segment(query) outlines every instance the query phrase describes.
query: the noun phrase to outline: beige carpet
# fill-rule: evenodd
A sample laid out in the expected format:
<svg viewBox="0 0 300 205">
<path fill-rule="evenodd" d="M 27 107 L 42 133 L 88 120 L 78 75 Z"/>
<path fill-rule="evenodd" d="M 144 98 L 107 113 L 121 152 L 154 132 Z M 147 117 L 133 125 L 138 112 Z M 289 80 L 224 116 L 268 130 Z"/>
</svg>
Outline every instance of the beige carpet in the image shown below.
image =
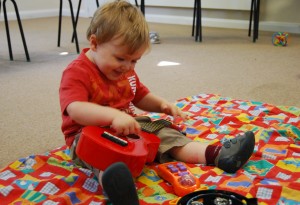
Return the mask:
<svg viewBox="0 0 300 205">
<path fill-rule="evenodd" d="M 252 44 L 252 39 L 247 36 L 247 30 L 240 30 L 203 28 L 203 43 L 195 42 L 191 34 L 191 26 L 150 24 L 151 30 L 159 32 L 161 39 L 161 44 L 153 44 L 152 51 L 141 59 L 136 68 L 142 81 L 155 93 L 166 98 L 171 101 L 184 97 L 201 93 L 213 93 L 237 99 L 252 100 L 278 105 L 296 106 L 300 108 L 300 35 L 290 34 L 290 42 L 288 47 L 276 47 L 272 45 L 271 40 L 272 32 L 261 32 L 257 42 Z M 61 47 L 57 47 L 58 18 L 48 18 L 22 21 L 30 55 L 31 62 L 26 62 L 23 47 L 16 22 L 10 22 L 14 61 L 9 60 L 4 22 L 0 22 L 0 134 L 0 168 L 19 158 L 34 154 L 40 154 L 65 144 L 60 129 L 61 124 L 58 90 L 61 73 L 65 66 L 77 56 L 75 45 L 71 43 L 71 28 L 70 19 L 66 17 L 63 20 L 63 29 Z M 78 27 L 80 46 L 82 48 L 88 45 L 84 35 L 90 19 L 80 18 Z M 162 61 L 179 63 L 179 65 L 160 67 L 156 66 Z M 59 55 L 66 51 L 70 53 L 67 55 Z"/>
</svg>

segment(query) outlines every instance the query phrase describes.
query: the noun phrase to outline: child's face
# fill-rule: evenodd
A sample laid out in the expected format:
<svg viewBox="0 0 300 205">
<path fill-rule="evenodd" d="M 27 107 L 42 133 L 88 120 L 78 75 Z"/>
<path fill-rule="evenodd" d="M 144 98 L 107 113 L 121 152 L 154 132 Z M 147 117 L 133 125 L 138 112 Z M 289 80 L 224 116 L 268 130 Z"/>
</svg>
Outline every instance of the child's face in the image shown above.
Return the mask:
<svg viewBox="0 0 300 205">
<path fill-rule="evenodd" d="M 114 38 L 108 42 L 103 43 L 99 44 L 95 44 L 95 48 L 91 47 L 91 55 L 92 59 L 102 73 L 110 80 L 119 80 L 122 75 L 131 70 L 134 69 L 137 62 L 142 56 L 146 49 L 142 48 L 132 54 L 129 54 L 128 49 L 126 45 L 122 45 L 122 38 Z"/>
</svg>

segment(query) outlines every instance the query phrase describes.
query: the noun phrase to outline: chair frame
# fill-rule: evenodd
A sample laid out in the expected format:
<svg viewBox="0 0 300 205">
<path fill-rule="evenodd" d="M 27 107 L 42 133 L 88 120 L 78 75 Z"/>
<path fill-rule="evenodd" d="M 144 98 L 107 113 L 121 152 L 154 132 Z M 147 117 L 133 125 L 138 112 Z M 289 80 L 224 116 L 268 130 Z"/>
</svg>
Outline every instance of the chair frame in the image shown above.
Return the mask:
<svg viewBox="0 0 300 205">
<path fill-rule="evenodd" d="M 16 2 L 14 1 L 16 0 L 10 0 L 12 3 L 14 7 L 17 19 L 20 32 L 22 40 L 25 53 L 27 61 L 30 62 L 30 58 L 27 46 L 23 29 L 21 19 L 19 13 L 18 7 Z M 3 8 L 4 16 L 6 31 L 8 45 L 10 60 L 12 61 L 14 60 L 13 55 L 11 43 L 9 27 L 8 19 L 7 14 L 6 6 L 7 0 L 4 0 L 3 3 Z M 1 12 L 1 0 L 0 1 L 0 14 Z"/>
<path fill-rule="evenodd" d="M 72 4 L 72 0 L 67 0 L 69 1 L 71 16 L 72 24 L 73 28 L 73 32 L 71 42 L 73 43 L 75 40 L 76 49 L 77 53 L 80 53 L 80 51 L 77 34 L 77 27 L 81 5 L 82 0 L 79 0 L 77 9 L 76 16 L 74 16 L 73 6 Z M 63 0 L 60 0 L 59 15 L 58 33 L 58 37 L 57 46 L 60 47 L 61 32 L 62 18 L 62 12 Z M 144 14 L 144 0 L 141 0 L 141 9 Z M 97 8 L 99 8 L 99 1 L 97 0 L 96 1 Z M 138 8 L 139 6 L 137 0 L 135 0 L 135 3 Z"/>
<path fill-rule="evenodd" d="M 249 38 L 251 36 L 252 24 L 252 20 L 253 22 L 253 42 L 256 42 L 257 38 L 258 40 L 259 22 L 260 4 L 260 0 L 251 0 L 250 15 L 249 25 L 248 34 Z M 194 3 L 193 17 L 192 36 L 195 36 L 195 41 L 202 41 L 202 27 L 201 0 L 195 0 Z M 195 35 L 195 27 L 196 29 L 196 35 Z"/>
<path fill-rule="evenodd" d="M 77 53 L 79 53 L 80 52 L 78 40 L 76 27 L 77 21 L 75 18 L 73 8 L 72 0 L 68 0 L 70 8 L 71 18 L 73 29 L 73 31 L 72 42 L 74 38 L 75 40 L 75 44 Z M 58 33 L 58 37 L 57 46 L 60 47 L 61 31 L 62 18 L 62 14 L 63 0 L 60 0 L 59 13 Z M 81 0 L 79 0 L 79 7 L 80 9 L 81 1 Z"/>
</svg>

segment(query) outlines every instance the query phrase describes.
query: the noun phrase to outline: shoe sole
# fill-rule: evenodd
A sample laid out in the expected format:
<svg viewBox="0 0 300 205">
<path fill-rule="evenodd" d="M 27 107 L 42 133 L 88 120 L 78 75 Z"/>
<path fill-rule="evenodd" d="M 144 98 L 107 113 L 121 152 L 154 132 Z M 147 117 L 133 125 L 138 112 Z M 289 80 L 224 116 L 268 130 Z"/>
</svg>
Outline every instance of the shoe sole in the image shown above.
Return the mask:
<svg viewBox="0 0 300 205">
<path fill-rule="evenodd" d="M 125 164 L 121 162 L 117 162 L 108 167 L 103 173 L 102 178 L 102 185 L 104 190 L 108 197 L 110 202 L 114 205 L 139 205 L 139 202 L 134 182 L 131 174 L 128 168 Z"/>
</svg>

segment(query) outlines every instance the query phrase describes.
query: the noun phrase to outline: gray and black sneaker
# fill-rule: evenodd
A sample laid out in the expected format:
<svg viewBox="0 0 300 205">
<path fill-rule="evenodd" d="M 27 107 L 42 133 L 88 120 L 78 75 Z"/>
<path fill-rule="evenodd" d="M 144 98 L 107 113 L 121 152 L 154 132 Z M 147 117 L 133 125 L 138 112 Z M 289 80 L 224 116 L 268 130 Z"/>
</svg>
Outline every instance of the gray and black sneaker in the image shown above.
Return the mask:
<svg viewBox="0 0 300 205">
<path fill-rule="evenodd" d="M 229 173 L 234 173 L 244 165 L 252 155 L 255 145 L 255 140 L 254 133 L 251 131 L 247 131 L 244 135 L 239 135 L 235 138 L 229 140 L 224 143 L 218 155 L 215 160 L 215 165 L 219 168 Z"/>
<path fill-rule="evenodd" d="M 154 44 L 159 44 L 160 42 L 160 38 L 158 33 L 156 32 L 150 32 L 149 34 L 151 43 Z"/>
</svg>

